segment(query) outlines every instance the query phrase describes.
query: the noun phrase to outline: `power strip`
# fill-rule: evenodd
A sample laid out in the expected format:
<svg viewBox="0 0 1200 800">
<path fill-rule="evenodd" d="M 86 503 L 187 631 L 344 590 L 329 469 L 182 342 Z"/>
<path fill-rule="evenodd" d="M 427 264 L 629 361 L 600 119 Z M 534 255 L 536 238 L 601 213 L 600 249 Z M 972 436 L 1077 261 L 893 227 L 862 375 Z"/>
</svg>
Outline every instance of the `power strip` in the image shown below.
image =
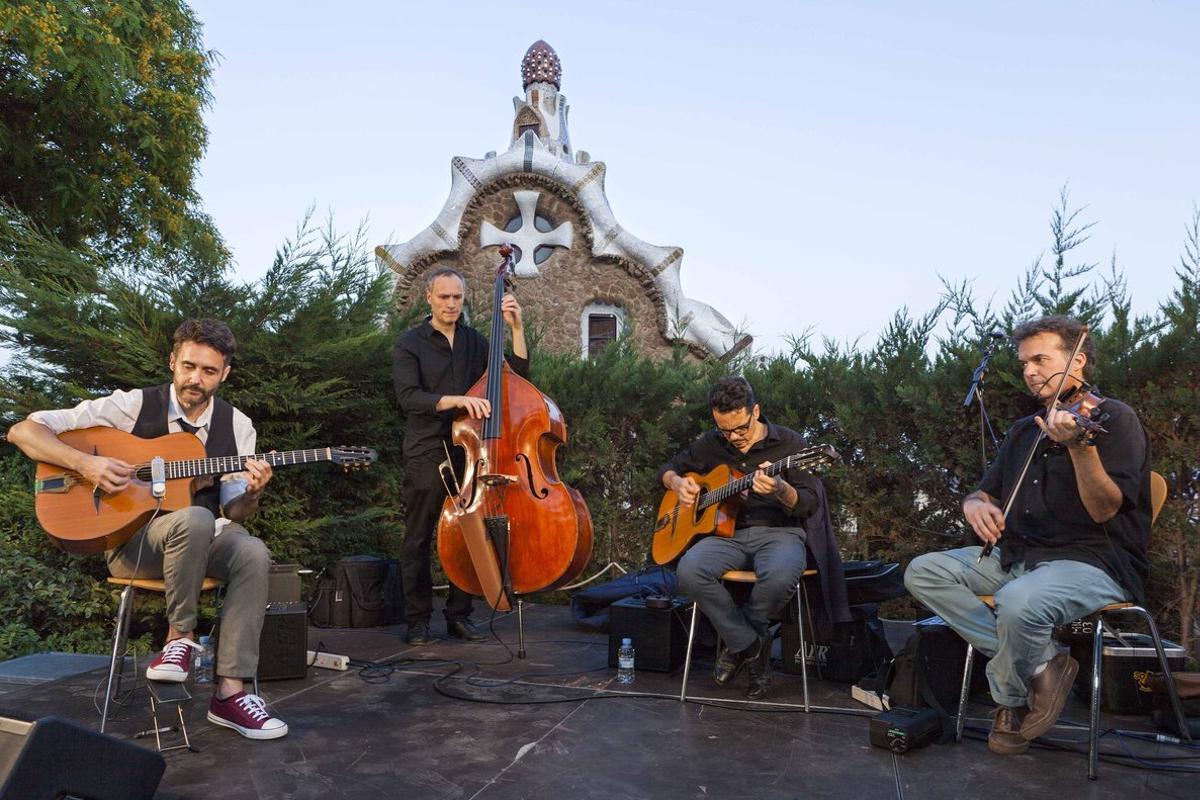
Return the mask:
<svg viewBox="0 0 1200 800">
<path fill-rule="evenodd" d="M 348 669 L 349 665 L 349 656 L 339 655 L 323 652 L 318 653 L 308 649 L 306 656 L 308 665 L 324 669 L 344 671 Z"/>
</svg>

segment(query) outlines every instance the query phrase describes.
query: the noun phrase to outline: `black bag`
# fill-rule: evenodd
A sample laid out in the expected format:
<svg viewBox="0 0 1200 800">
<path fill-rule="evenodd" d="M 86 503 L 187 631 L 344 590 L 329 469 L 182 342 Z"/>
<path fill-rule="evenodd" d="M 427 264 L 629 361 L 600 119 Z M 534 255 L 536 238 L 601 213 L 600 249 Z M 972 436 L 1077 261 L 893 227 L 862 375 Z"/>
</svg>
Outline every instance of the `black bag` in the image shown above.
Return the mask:
<svg viewBox="0 0 1200 800">
<path fill-rule="evenodd" d="M 887 642 L 876 604 L 851 605 L 852 622 L 836 624 L 832 636 L 825 646 L 827 648 L 825 662 L 821 670 L 822 677 L 836 683 L 853 684 L 865 675 L 875 672 L 893 658 L 893 654 Z"/>
<path fill-rule="evenodd" d="M 398 621 L 403 618 L 403 591 L 398 562 L 369 556 L 351 556 L 338 561 L 319 576 L 309 599 L 309 619 L 315 627 L 376 627 Z"/>
<path fill-rule="evenodd" d="M 809 614 L 806 606 L 805 632 L 807 653 L 805 655 L 808 665 L 815 665 L 821 677 L 834 682 L 851 684 L 856 682 L 865 675 L 875 672 L 892 660 L 893 654 L 887 642 L 876 604 L 850 606 L 851 622 L 835 624 L 827 634 L 820 625 L 813 626 L 811 617 L 820 612 Z M 795 607 L 789 603 L 789 615 L 781 633 L 784 672 L 799 674 L 798 636 L 794 621 Z"/>
<path fill-rule="evenodd" d="M 907 641 L 904 650 L 894 658 L 888 668 L 880 673 L 877 691 L 888 694 L 890 707 L 931 708 L 937 711 L 942 720 L 942 741 L 953 735 L 952 710 L 957 711 L 967 644 L 947 625 L 919 625 Z"/>
</svg>

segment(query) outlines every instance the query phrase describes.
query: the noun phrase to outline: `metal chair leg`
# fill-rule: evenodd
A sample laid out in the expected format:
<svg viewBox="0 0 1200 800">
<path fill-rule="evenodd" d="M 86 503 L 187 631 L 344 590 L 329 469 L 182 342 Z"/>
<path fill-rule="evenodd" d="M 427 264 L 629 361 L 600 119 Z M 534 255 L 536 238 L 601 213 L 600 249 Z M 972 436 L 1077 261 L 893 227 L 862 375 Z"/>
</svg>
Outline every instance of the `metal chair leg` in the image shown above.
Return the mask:
<svg viewBox="0 0 1200 800">
<path fill-rule="evenodd" d="M 956 720 L 955 743 L 961 743 L 965 724 L 965 715 L 969 699 L 969 692 L 973 669 L 974 651 L 972 643 L 966 642 L 966 654 Z"/>
<path fill-rule="evenodd" d="M 680 694 L 680 702 L 686 702 L 686 691 L 690 668 L 698 610 L 698 605 L 693 601 L 692 613 L 689 628 L 686 652 Z"/>
<path fill-rule="evenodd" d="M 1089 724 L 1088 780 L 1096 780 L 1098 776 L 1098 745 L 1100 710 L 1103 637 L 1103 626 L 1102 615 L 1097 615 L 1094 627 L 1093 642 L 1092 684 Z"/>
<path fill-rule="evenodd" d="M 118 665 L 120 661 L 123 672 L 124 645 L 128 632 L 128 628 L 131 611 L 133 587 L 127 585 L 121 593 L 116 617 L 109 672 L 107 682 L 100 728 L 101 733 L 105 732 L 110 703 L 113 693 L 114 680 L 117 674 Z"/>
<path fill-rule="evenodd" d="M 807 660 L 808 654 L 805 637 L 804 627 L 804 595 L 806 591 L 803 585 L 803 578 L 798 583 L 796 589 L 798 640 L 801 653 L 801 667 L 803 694 L 804 701 L 803 705 L 805 713 L 810 713 L 810 701 L 807 668 Z"/>
</svg>

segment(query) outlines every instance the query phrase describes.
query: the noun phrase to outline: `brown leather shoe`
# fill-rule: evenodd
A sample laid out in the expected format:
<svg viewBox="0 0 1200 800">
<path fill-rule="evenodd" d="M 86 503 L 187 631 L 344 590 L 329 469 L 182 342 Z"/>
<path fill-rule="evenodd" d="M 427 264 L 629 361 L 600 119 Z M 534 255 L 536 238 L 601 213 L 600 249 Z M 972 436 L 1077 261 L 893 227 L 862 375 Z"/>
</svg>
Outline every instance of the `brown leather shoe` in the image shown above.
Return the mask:
<svg viewBox="0 0 1200 800">
<path fill-rule="evenodd" d="M 1050 661 L 1042 672 L 1032 678 L 1029 687 L 1029 711 L 1025 716 L 1019 733 L 1027 740 L 1031 741 L 1045 734 L 1052 728 L 1065 705 L 1069 693 L 1079 668 L 1078 662 L 1067 654 L 1058 654 Z"/>
<path fill-rule="evenodd" d="M 999 705 L 996 710 L 991 731 L 988 737 L 988 747 L 992 752 L 1003 755 L 1018 754 L 1025 752 L 1030 746 L 1030 742 L 1023 737 L 1021 730 L 1022 720 L 1026 713 L 1026 709 Z"/>
</svg>

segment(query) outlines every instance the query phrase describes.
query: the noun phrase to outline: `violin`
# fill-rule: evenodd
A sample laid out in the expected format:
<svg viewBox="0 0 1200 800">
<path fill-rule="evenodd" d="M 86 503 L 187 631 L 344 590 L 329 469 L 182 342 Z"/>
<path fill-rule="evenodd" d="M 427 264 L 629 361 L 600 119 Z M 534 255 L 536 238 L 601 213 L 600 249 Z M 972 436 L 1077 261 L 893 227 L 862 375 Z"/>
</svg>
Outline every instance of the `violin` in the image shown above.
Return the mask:
<svg viewBox="0 0 1200 800">
<path fill-rule="evenodd" d="M 1076 388 L 1068 401 L 1059 401 L 1056 406 L 1056 410 L 1063 410 L 1070 413 L 1079 429 L 1078 441 L 1083 444 L 1094 446 L 1097 435 L 1108 432 L 1102 425 L 1111 415 L 1099 407 L 1105 402 L 1105 398 L 1096 393 L 1095 387 L 1088 384 L 1082 384 Z"/>
</svg>

